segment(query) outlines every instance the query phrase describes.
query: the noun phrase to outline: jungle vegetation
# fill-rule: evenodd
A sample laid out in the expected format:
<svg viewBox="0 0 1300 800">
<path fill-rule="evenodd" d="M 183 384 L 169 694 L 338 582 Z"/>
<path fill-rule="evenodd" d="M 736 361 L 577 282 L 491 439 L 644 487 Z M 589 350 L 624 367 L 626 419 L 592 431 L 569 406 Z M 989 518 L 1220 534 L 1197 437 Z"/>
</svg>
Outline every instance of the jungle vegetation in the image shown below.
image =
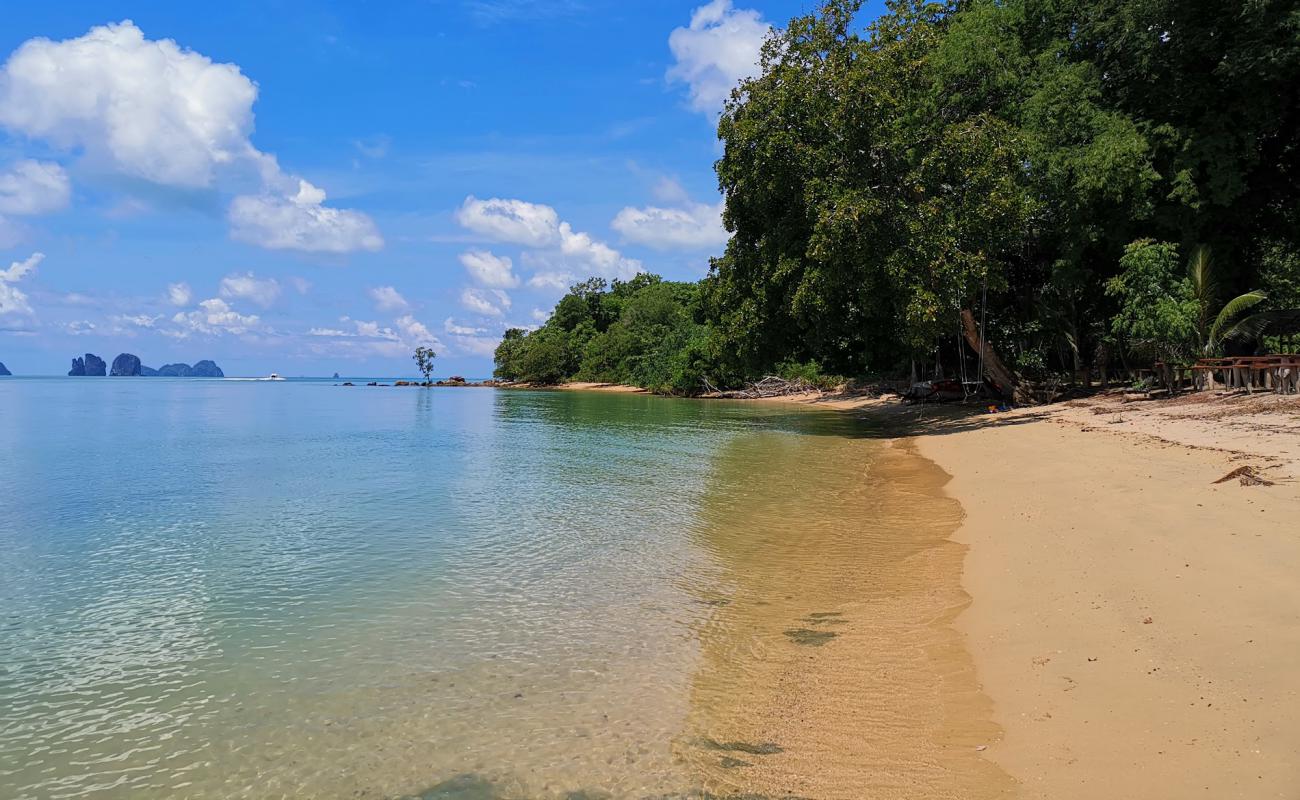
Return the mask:
<svg viewBox="0 0 1300 800">
<path fill-rule="evenodd" d="M 1007 366 L 1029 378 L 1053 374 L 1081 380 L 1100 365 L 1194 358 L 1232 346 L 1231 328 L 1263 336 L 1300 303 L 1300 0 L 895 0 L 877 20 L 862 19 L 859 0 L 833 0 L 771 34 L 763 52 L 761 73 L 736 88 L 717 125 L 723 153 L 715 165 L 731 240 L 700 283 L 674 283 L 647 274 L 608 285 L 596 278 L 573 287 L 541 329 L 509 332 L 495 355 L 499 377 L 544 382 L 583 379 L 631 383 L 662 391 L 688 394 L 780 370 L 852 376 L 903 374 L 918 364 L 951 371 L 962 356 L 959 314 L 972 310 Z"/>
</svg>

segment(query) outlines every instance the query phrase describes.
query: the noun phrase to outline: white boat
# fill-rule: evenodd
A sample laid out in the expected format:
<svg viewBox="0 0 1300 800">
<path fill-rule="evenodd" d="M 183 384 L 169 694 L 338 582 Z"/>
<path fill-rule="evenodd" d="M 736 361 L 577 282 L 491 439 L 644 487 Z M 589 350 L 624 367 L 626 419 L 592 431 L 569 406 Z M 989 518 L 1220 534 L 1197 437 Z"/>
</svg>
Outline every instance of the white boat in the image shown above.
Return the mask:
<svg viewBox="0 0 1300 800">
<path fill-rule="evenodd" d="M 267 377 L 262 380 L 273 381 L 284 381 L 285 379 L 276 373 L 272 373 Z"/>
</svg>

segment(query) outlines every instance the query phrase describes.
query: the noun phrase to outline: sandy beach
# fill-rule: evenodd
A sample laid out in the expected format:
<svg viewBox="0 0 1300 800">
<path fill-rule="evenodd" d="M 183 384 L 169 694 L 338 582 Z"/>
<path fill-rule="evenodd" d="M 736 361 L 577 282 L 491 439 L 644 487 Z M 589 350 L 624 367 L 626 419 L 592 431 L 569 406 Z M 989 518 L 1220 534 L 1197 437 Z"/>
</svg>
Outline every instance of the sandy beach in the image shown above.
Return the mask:
<svg viewBox="0 0 1300 800">
<path fill-rule="evenodd" d="M 1024 798 L 1294 798 L 1300 783 L 1300 689 L 1291 660 L 1300 649 L 1300 554 L 1300 495 L 1294 482 L 1300 438 L 1300 405 L 1271 395 L 1247 399 L 1130 404 L 1108 399 L 958 421 L 934 422 L 917 440 L 920 451 L 954 477 L 945 489 L 961 503 L 966 516 L 955 537 L 969 546 L 962 581 L 973 602 L 956 621 L 974 657 L 979 682 L 990 698 L 1004 737 L 984 752 L 1017 780 Z M 1247 464 L 1275 485 L 1214 481 Z"/>
<path fill-rule="evenodd" d="M 1154 403 L 1126 401 L 1115 395 L 981 416 L 945 407 L 906 407 L 894 400 L 824 394 L 774 399 L 887 418 L 898 423 L 919 452 L 952 477 L 943 490 L 960 503 L 964 516 L 952 539 L 966 548 L 960 583 L 971 601 L 953 622 L 974 660 L 977 686 L 991 702 L 992 721 L 1003 734 L 980 753 L 1012 777 L 1010 796 L 1062 800 L 1106 797 L 1163 798 L 1294 798 L 1300 786 L 1300 686 L 1291 663 L 1300 646 L 1300 538 L 1295 532 L 1300 513 L 1300 401 L 1267 393 L 1252 397 L 1200 395 Z M 1221 480 L 1245 467 L 1255 478 Z"/>
<path fill-rule="evenodd" d="M 1294 798 L 1300 783 L 1300 686 L 1291 661 L 1300 648 L 1300 490 L 1300 401 L 1267 393 L 1248 398 L 1202 395 L 1157 402 L 1127 402 L 1114 395 L 993 415 L 828 393 L 747 402 L 795 403 L 886 419 L 899 426 L 900 442 L 936 464 L 949 477 L 940 490 L 960 503 L 962 518 L 951 539 L 962 547 L 961 584 L 970 604 L 950 622 L 973 659 L 975 686 L 990 703 L 960 717 L 967 730 L 984 714 L 1001 734 L 980 747 L 980 756 L 1010 776 L 1011 789 L 986 779 L 984 790 L 1025 798 Z M 571 385 L 571 389 L 629 391 L 630 387 Z M 1245 466 L 1253 477 L 1218 481 Z"/>
</svg>

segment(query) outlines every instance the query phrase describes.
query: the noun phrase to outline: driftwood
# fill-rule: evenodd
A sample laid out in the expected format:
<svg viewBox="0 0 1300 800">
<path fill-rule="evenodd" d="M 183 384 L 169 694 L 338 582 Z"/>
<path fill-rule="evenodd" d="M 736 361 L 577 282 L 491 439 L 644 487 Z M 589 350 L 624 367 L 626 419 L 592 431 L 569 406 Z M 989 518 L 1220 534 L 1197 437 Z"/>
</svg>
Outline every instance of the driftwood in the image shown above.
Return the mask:
<svg viewBox="0 0 1300 800">
<path fill-rule="evenodd" d="M 971 349 L 981 356 L 985 378 L 995 391 L 1018 405 L 1032 404 L 1032 399 L 1022 387 L 1012 372 L 1007 368 L 986 339 L 981 341 L 979 328 L 971 311 L 964 308 L 960 313 L 964 337 Z"/>
<path fill-rule="evenodd" d="M 747 384 L 745 388 L 719 393 L 719 397 L 742 399 L 755 399 L 781 397 L 815 392 L 822 395 L 822 389 L 801 379 L 789 380 L 775 376 L 767 376 L 760 380 Z"/>
</svg>

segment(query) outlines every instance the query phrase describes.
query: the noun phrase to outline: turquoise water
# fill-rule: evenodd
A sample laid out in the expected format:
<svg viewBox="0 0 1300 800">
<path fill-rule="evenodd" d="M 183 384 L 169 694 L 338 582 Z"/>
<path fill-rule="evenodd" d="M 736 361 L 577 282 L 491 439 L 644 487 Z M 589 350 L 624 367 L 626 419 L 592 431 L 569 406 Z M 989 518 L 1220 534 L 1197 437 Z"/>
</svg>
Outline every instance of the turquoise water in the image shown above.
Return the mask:
<svg viewBox="0 0 1300 800">
<path fill-rule="evenodd" d="M 151 379 L 2 379 L 0 394 L 0 797 L 636 797 L 691 792 L 695 779 L 676 754 L 690 713 L 690 683 L 700 661 L 700 635 L 725 588 L 716 548 L 701 547 L 701 509 L 755 490 L 741 475 L 718 475 L 717 458 L 740 442 L 848 439 L 861 432 L 841 416 L 772 407 L 596 393 L 342 387 L 324 381 L 255 382 Z"/>
</svg>

